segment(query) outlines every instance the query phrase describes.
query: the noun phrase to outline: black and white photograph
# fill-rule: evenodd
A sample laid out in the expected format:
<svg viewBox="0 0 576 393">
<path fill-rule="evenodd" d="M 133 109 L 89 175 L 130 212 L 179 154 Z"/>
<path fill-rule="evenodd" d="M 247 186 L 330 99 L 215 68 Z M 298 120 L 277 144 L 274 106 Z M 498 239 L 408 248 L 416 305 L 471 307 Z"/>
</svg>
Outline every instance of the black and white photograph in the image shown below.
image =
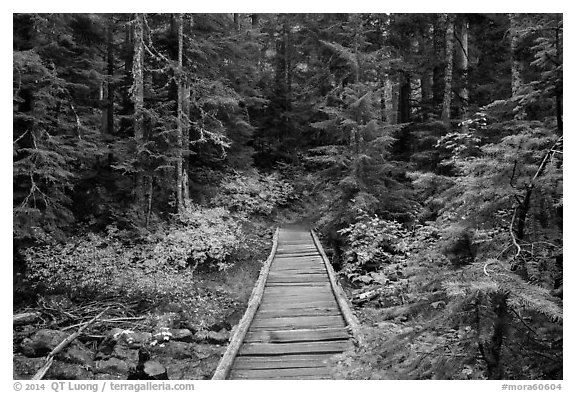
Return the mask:
<svg viewBox="0 0 576 393">
<path fill-rule="evenodd" d="M 501 381 L 484 390 L 564 390 L 563 219 L 563 13 L 543 12 L 387 12 L 383 3 L 380 12 L 359 12 L 228 13 L 114 12 L 12 13 L 13 44 L 12 379 L 14 391 L 203 390 L 230 388 L 213 380 L 272 380 L 316 380 L 380 381 L 370 389 L 384 391 L 388 381 L 442 380 L 455 383 Z M 172 8 L 195 11 L 195 4 L 181 4 Z"/>
</svg>

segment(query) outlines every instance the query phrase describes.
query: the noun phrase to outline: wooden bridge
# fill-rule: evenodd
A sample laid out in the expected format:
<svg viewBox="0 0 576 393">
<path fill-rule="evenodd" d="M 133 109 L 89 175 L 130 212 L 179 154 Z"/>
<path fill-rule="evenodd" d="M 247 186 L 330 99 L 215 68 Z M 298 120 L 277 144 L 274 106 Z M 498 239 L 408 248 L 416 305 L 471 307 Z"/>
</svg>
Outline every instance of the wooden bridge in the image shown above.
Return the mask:
<svg viewBox="0 0 576 393">
<path fill-rule="evenodd" d="M 272 250 L 261 271 L 244 316 L 236 328 L 229 345 L 212 379 L 331 379 L 327 362 L 329 358 L 352 347 L 354 340 L 360 340 L 357 320 L 352 313 L 345 295 L 336 280 L 334 272 L 315 233 L 299 229 L 278 229 L 275 234 Z"/>
</svg>

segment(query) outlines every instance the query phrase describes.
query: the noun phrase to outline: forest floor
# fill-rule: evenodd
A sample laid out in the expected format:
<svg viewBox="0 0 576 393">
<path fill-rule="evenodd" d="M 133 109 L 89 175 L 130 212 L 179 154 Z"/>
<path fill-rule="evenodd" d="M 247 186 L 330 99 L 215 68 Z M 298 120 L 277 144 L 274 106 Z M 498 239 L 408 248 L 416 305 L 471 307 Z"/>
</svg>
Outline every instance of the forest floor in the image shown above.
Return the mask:
<svg viewBox="0 0 576 393">
<path fill-rule="evenodd" d="M 200 269 L 195 273 L 193 284 L 186 296 L 170 301 L 151 304 L 144 299 L 128 303 L 123 298 L 110 298 L 87 302 L 75 302 L 64 296 L 56 295 L 41 297 L 36 301 L 21 305 L 14 310 L 14 315 L 28 313 L 36 316 L 32 322 L 15 323 L 13 341 L 13 379 L 30 379 L 42 366 L 46 360 L 45 356 L 83 324 L 101 311 L 107 310 L 101 318 L 86 329 L 80 337 L 55 356 L 55 360 L 44 377 L 48 379 L 137 379 L 145 361 L 150 360 L 165 370 L 169 379 L 189 380 L 210 378 L 226 348 L 233 326 L 237 324 L 243 314 L 261 266 L 269 253 L 274 227 L 269 221 L 251 221 L 244 224 L 245 246 L 233 257 L 233 262 L 227 270 Z"/>
</svg>

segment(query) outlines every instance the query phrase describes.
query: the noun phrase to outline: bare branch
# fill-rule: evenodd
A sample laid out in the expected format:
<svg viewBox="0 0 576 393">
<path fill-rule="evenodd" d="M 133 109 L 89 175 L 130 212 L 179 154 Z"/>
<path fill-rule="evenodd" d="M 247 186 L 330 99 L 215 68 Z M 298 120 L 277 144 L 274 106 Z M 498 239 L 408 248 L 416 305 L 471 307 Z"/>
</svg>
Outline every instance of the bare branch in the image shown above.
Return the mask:
<svg viewBox="0 0 576 393">
<path fill-rule="evenodd" d="M 510 223 L 509 230 L 510 235 L 513 243 L 517 250 L 516 254 L 514 255 L 513 259 L 517 258 L 518 256 L 521 252 L 521 248 L 516 239 L 516 237 L 514 233 L 514 223 L 516 218 L 516 214 L 518 209 L 518 205 L 514 210 L 513 216 Z"/>
</svg>

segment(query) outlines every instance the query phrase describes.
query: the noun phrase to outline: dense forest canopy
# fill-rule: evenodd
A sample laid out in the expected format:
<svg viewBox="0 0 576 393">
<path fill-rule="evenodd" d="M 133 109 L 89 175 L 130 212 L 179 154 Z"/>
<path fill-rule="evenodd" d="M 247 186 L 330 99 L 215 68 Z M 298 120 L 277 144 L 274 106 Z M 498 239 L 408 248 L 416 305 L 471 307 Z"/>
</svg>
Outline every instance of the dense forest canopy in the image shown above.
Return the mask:
<svg viewBox="0 0 576 393">
<path fill-rule="evenodd" d="M 247 248 L 250 225 L 257 222 L 269 227 L 288 222 L 307 222 L 321 231 L 335 266 L 356 294 L 369 294 L 357 302 L 372 340 L 349 358 L 339 375 L 352 378 L 562 378 L 563 198 L 563 19 L 561 14 L 353 14 L 13 14 L 13 223 L 15 307 L 36 302 L 38 297 L 61 292 L 79 302 L 88 297 L 160 298 L 185 295 L 197 271 L 224 270 L 237 263 L 239 250 Z M 413 342 L 414 349 L 407 355 L 406 344 Z"/>
</svg>

